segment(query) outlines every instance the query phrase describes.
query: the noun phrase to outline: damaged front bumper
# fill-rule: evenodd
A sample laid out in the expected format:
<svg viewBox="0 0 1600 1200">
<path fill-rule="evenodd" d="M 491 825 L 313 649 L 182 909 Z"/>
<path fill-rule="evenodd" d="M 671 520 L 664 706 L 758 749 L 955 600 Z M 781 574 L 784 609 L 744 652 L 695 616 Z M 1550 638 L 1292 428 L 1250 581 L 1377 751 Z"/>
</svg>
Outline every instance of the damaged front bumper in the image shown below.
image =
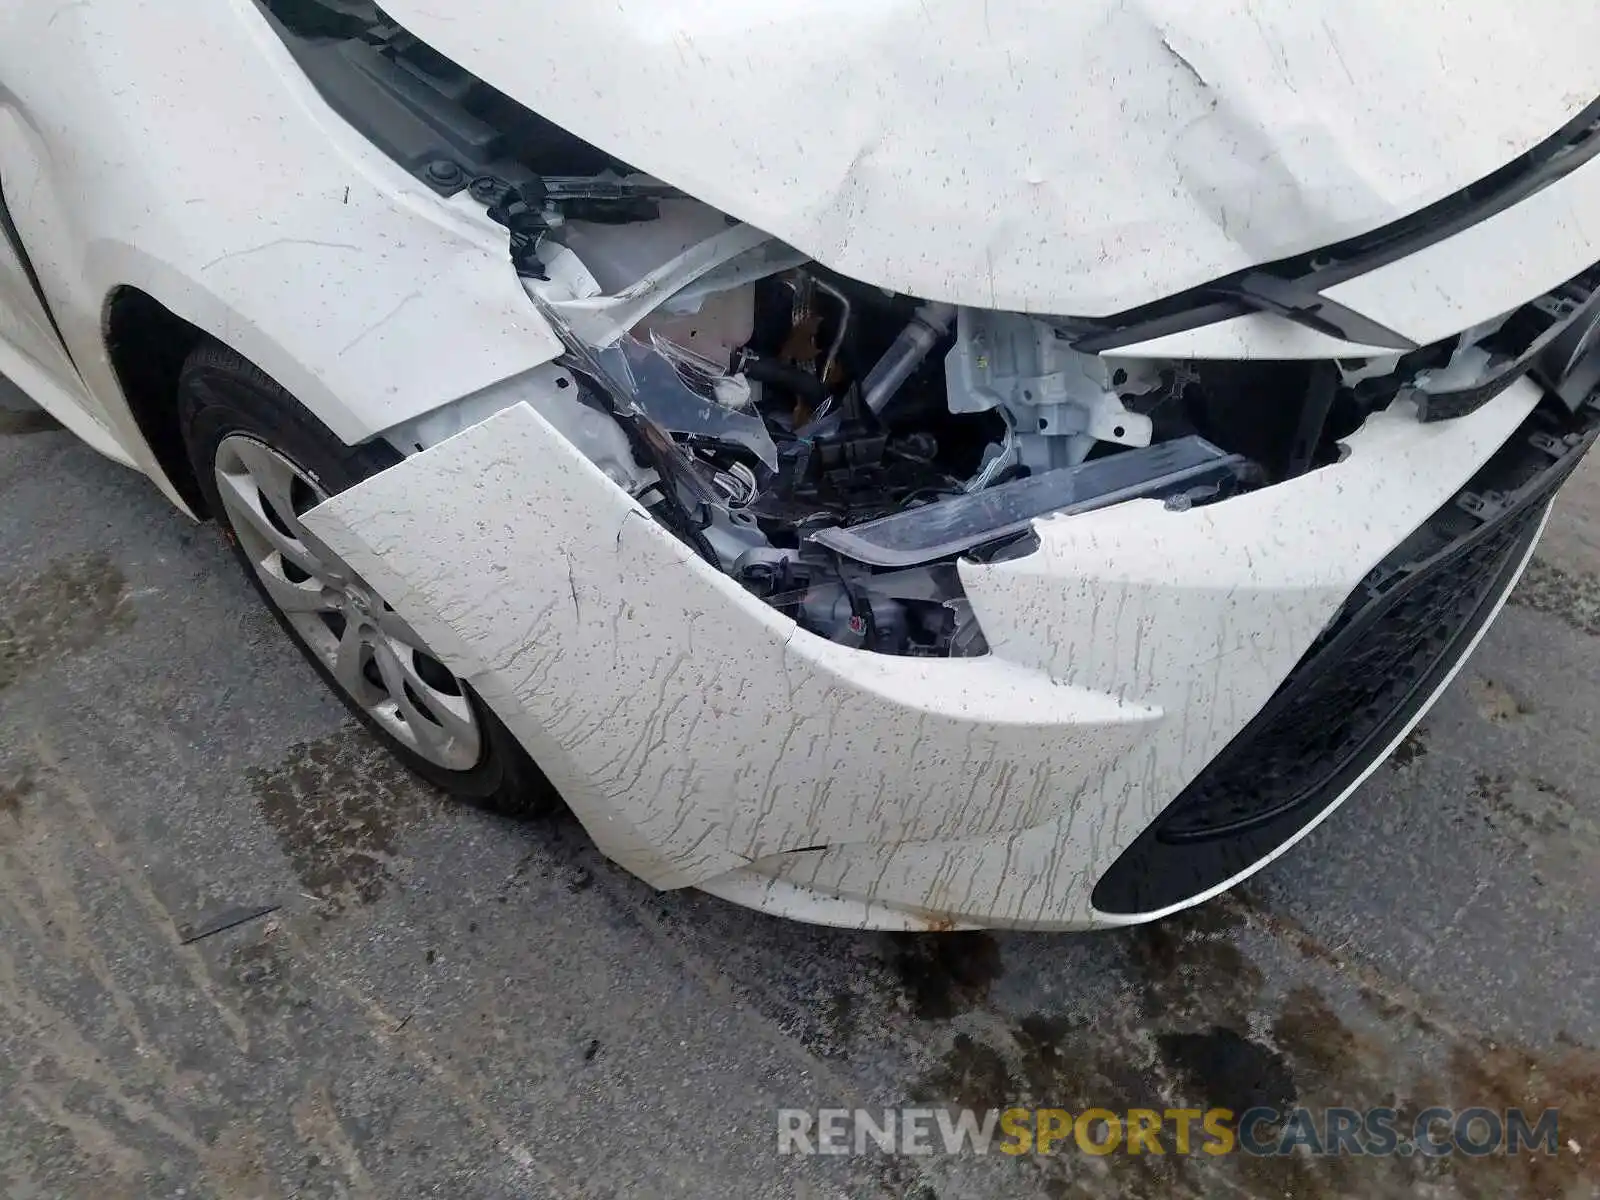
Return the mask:
<svg viewBox="0 0 1600 1200">
<path fill-rule="evenodd" d="M 317 507 L 306 523 L 367 577 L 498 714 L 533 755 L 608 857 L 659 888 L 694 886 L 762 910 L 824 923 L 882 928 L 997 926 L 1063 929 L 1127 923 L 1156 913 L 1096 904 L 1096 884 L 1262 709 L 1338 616 L 1363 579 L 1446 505 L 1531 416 L 1542 392 L 1527 380 L 1457 420 L 1425 425 L 1406 401 L 1367 419 L 1338 463 L 1210 506 L 1177 511 L 1151 499 L 1037 522 L 1038 550 L 1009 562 L 961 562 L 960 577 L 990 652 L 966 659 L 892 657 L 849 648 L 809 633 L 694 555 L 526 403 L 507 408 Z M 1364 776 L 1364 770 L 1289 834 L 1232 873 L 1154 907 L 1176 909 L 1223 888 L 1293 843 Z M 1368 770 L 1426 708 L 1448 673 L 1362 761 Z M 1497 606 L 1516 570 L 1497 586 Z"/>
</svg>

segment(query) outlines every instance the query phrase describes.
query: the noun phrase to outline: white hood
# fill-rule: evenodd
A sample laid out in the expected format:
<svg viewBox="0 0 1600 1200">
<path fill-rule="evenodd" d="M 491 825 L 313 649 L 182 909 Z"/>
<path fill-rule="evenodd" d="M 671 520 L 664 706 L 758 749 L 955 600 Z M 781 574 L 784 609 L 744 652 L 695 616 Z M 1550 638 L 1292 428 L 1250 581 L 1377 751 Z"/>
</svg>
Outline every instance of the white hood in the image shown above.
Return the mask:
<svg viewBox="0 0 1600 1200">
<path fill-rule="evenodd" d="M 1600 4 L 1588 0 L 774 0 L 384 0 L 384 10 L 427 43 L 543 116 L 637 167 L 792 244 L 843 274 L 924 298 L 992 308 L 1092 316 L 1123 310 L 1244 268 L 1372 230 L 1463 188 L 1541 142 L 1600 94 Z"/>
</svg>

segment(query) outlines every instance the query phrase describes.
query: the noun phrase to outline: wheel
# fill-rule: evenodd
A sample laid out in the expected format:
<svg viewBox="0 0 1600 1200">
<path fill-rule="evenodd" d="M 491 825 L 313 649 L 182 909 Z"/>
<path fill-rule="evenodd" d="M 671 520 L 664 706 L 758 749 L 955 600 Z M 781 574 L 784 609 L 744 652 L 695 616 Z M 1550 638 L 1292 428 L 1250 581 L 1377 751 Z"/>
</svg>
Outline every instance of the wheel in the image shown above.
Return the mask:
<svg viewBox="0 0 1600 1200">
<path fill-rule="evenodd" d="M 180 375 L 178 402 L 182 432 L 195 474 L 211 510 L 255 586 L 300 649 L 361 722 L 415 773 L 453 796 L 505 812 L 529 815 L 555 807 L 556 794 L 527 754 L 481 700 L 434 655 L 415 631 L 347 564 L 305 529 L 299 517 L 323 500 L 400 461 L 400 455 L 383 443 L 347 447 L 261 370 L 222 345 L 205 342 L 190 355 Z"/>
</svg>

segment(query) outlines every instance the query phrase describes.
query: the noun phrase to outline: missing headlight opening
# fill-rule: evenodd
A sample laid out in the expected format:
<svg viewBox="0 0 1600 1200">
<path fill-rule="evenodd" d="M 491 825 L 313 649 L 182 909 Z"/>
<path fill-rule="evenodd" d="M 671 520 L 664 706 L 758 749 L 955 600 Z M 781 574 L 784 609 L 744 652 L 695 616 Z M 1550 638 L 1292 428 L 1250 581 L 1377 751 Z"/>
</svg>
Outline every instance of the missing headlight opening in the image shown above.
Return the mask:
<svg viewBox="0 0 1600 1200">
<path fill-rule="evenodd" d="M 1023 315 L 977 311 L 895 295 L 832 274 L 785 246 L 642 177 L 613 175 L 584 183 L 568 178 L 533 201 L 518 193 L 496 199 L 490 213 L 510 228 L 515 260 L 528 291 L 567 345 L 561 365 L 630 433 L 641 471 L 628 487 L 650 512 L 718 569 L 813 633 L 848 646 L 890 654 L 964 656 L 988 650 L 959 583 L 960 557 L 994 560 L 1031 551 L 1033 519 L 1150 495 L 1177 507 L 1205 503 L 1264 481 L 1264 468 L 1229 443 L 1262 441 L 1246 412 L 1208 403 L 1200 371 L 1177 364 L 1104 359 L 1073 350 L 1065 331 Z M 627 208 L 602 214 L 593 202 L 625 198 Z"/>
<path fill-rule="evenodd" d="M 1592 337 L 1597 279 L 1585 274 L 1518 310 L 1439 344 L 1417 348 L 1332 303 L 1318 291 L 1323 265 L 1285 261 L 1114 317 L 1036 316 L 960 307 L 862 285 L 607 155 L 526 109 L 402 31 L 366 0 L 262 0 L 294 56 L 336 109 L 426 186 L 453 203 L 478 205 L 507 230 L 511 263 L 567 349 L 550 374 L 448 406 L 387 435 L 412 453 L 519 399 L 528 399 L 558 431 L 702 558 L 819 637 L 889 655 L 966 656 L 988 651 L 961 586 L 957 562 L 1023 556 L 1037 544 L 1032 522 L 1148 496 L 1176 508 L 1212 503 L 1340 460 L 1340 440 L 1399 397 L 1414 401 L 1420 420 L 1441 420 L 1472 411 L 1526 372 L 1557 378 L 1581 348 L 1559 340 L 1570 327 Z M 1339 361 L 1158 361 L 1121 353 L 1140 340 L 1249 312 L 1264 312 L 1394 354 Z"/>
</svg>

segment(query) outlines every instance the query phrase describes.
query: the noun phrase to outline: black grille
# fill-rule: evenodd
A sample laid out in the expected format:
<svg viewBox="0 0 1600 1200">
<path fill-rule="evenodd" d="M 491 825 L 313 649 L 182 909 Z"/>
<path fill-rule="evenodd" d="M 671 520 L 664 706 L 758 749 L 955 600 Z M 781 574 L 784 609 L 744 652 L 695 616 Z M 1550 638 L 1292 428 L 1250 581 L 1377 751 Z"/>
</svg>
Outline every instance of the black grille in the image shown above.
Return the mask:
<svg viewBox="0 0 1600 1200">
<path fill-rule="evenodd" d="M 1354 760 L 1446 652 L 1491 592 L 1511 556 L 1517 554 L 1543 508 L 1531 505 L 1489 531 L 1488 536 L 1451 550 L 1341 617 L 1337 633 L 1303 663 L 1295 687 L 1276 696 L 1248 742 L 1208 770 L 1183 795 L 1184 804 L 1162 817 L 1157 833 L 1166 842 L 1225 835 L 1259 824 L 1302 802 L 1321 780 Z"/>
<path fill-rule="evenodd" d="M 1593 441 L 1600 413 L 1588 406 L 1575 419 L 1554 405 L 1541 407 L 1457 496 L 1370 573 L 1260 713 L 1121 856 L 1096 886 L 1092 903 L 1104 912 L 1147 912 L 1169 906 L 1224 882 L 1276 848 L 1321 813 L 1387 746 L 1404 724 L 1432 695 L 1492 613 L 1525 556 L 1551 496 Z"/>
</svg>

